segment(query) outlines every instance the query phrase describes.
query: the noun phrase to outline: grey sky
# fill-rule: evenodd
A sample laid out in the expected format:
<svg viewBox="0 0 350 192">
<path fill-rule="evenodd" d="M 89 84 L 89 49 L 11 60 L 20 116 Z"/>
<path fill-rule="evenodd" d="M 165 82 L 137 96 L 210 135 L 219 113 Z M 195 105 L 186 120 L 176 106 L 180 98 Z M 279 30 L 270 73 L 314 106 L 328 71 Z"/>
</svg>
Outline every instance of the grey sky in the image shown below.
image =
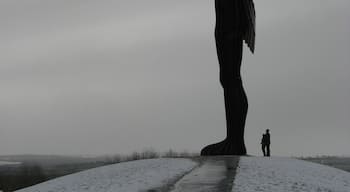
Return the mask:
<svg viewBox="0 0 350 192">
<path fill-rule="evenodd" d="M 198 151 L 207 144 L 221 140 L 225 134 L 225 122 L 223 96 L 219 81 L 213 30 L 215 21 L 213 0 L 191 0 L 181 1 L 159 0 L 112 0 L 90 1 L 2 0 L 0 4 L 0 88 L 0 154 L 34 153 L 39 154 L 98 154 L 127 153 L 151 147 L 161 151 L 168 149 Z M 272 153 L 278 155 L 349 155 L 350 137 L 350 64 L 350 22 L 350 0 L 297 0 L 289 1 L 268 0 L 255 2 L 257 13 L 257 45 L 254 57 L 246 47 L 242 72 L 250 104 L 246 129 L 246 141 L 249 154 L 260 154 L 260 141 L 262 132 L 269 127 L 272 135 Z"/>
</svg>

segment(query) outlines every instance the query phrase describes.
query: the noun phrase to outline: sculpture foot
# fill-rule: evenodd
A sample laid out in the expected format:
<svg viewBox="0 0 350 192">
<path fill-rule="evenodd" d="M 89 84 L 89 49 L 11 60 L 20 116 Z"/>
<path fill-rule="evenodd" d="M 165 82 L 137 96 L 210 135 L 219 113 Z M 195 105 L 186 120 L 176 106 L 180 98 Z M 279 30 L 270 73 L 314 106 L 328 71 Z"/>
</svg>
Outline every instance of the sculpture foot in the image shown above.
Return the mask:
<svg viewBox="0 0 350 192">
<path fill-rule="evenodd" d="M 246 155 L 246 149 L 244 145 L 245 144 L 241 145 L 236 144 L 231 140 L 226 139 L 222 141 L 221 142 L 209 145 L 202 149 L 201 154 L 201 156 L 209 156 L 228 155 Z"/>
</svg>

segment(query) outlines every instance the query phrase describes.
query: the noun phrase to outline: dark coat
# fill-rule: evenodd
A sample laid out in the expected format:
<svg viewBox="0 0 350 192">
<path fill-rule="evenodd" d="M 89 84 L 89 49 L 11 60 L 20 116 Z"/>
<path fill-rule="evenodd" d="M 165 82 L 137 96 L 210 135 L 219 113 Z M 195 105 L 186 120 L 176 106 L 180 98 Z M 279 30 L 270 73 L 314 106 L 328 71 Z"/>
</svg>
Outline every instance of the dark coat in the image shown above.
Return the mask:
<svg viewBox="0 0 350 192">
<path fill-rule="evenodd" d="M 261 144 L 266 145 L 270 145 L 270 134 L 268 133 L 265 134 L 264 133 L 262 139 Z"/>
</svg>

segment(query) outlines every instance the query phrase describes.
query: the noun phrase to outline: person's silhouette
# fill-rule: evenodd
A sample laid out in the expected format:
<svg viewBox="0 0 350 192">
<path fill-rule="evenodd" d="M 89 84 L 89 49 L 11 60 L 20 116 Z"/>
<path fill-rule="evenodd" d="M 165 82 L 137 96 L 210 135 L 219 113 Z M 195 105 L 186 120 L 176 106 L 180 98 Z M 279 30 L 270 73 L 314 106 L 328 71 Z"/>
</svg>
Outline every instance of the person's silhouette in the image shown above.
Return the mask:
<svg viewBox="0 0 350 192">
<path fill-rule="evenodd" d="M 263 155 L 266 156 L 270 156 L 270 136 L 269 129 L 267 129 L 265 134 L 263 134 L 262 140 L 261 142 Z"/>
<path fill-rule="evenodd" d="M 215 33 L 217 52 L 220 68 L 220 82 L 224 90 L 224 94 L 226 114 L 226 120 L 227 134 L 226 139 L 221 142 L 207 146 L 201 151 L 201 155 L 207 156 L 210 155 L 246 155 L 246 149 L 244 141 L 244 130 L 248 107 L 248 100 L 242 84 L 241 74 L 240 71 L 242 59 L 242 51 L 243 39 L 247 44 L 253 53 L 254 52 L 255 42 L 255 12 L 254 5 L 252 0 L 215 0 L 216 20 L 216 24 Z"/>
</svg>

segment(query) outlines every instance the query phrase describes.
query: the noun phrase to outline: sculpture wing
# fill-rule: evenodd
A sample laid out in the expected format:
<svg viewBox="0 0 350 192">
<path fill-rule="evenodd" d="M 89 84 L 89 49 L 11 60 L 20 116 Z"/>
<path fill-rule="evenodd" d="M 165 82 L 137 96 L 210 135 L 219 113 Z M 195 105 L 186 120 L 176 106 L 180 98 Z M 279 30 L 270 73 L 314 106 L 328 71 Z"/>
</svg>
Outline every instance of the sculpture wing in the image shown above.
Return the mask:
<svg viewBox="0 0 350 192">
<path fill-rule="evenodd" d="M 255 50 L 255 45 L 256 27 L 256 17 L 255 8 L 253 0 L 244 0 L 243 2 L 245 11 L 247 16 L 248 22 L 248 27 L 246 33 L 245 33 L 243 38 L 245 42 L 253 54 Z"/>
</svg>

